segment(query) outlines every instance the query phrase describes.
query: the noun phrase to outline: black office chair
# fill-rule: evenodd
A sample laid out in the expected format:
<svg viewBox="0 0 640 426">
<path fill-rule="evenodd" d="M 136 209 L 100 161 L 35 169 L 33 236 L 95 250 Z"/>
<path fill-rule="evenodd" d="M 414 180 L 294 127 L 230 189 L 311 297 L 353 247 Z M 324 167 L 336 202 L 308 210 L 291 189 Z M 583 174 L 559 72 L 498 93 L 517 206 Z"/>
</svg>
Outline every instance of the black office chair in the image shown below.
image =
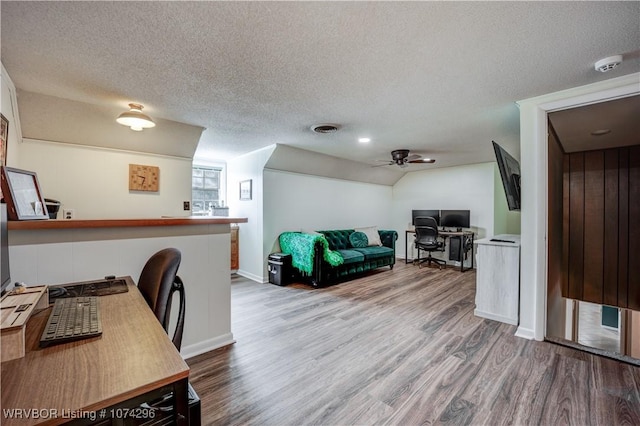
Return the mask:
<svg viewBox="0 0 640 426">
<path fill-rule="evenodd" d="M 172 341 L 175 347 L 180 351 L 184 326 L 185 312 L 185 292 L 183 282 L 177 274 L 181 259 L 181 252 L 174 248 L 167 248 L 156 253 L 146 262 L 138 281 L 138 288 L 164 329 L 168 332 L 173 293 L 177 291 L 180 296 L 180 305 L 177 323 Z M 188 383 L 189 424 L 197 426 L 201 425 L 201 401 L 190 383 Z M 173 413 L 173 393 L 169 392 L 164 396 L 141 405 L 144 409 L 154 409 L 158 412 Z"/>
<path fill-rule="evenodd" d="M 155 253 L 145 264 L 138 281 L 138 288 L 164 329 L 168 332 L 173 293 L 177 291 L 180 296 L 180 305 L 176 327 L 172 341 L 176 348 L 180 350 L 184 327 L 185 311 L 185 294 L 183 282 L 177 274 L 181 259 L 181 252 L 174 248 L 168 248 Z"/>
<path fill-rule="evenodd" d="M 438 238 L 438 229 L 436 220 L 432 217 L 416 217 L 414 222 L 416 235 L 415 242 L 415 246 L 418 250 L 418 255 L 421 250 L 428 252 L 428 257 L 421 259 L 419 257 L 413 262 L 419 264 L 420 268 L 424 262 L 430 266 L 432 262 L 440 266 L 438 267 L 446 266 L 446 261 L 441 259 L 433 258 L 431 255 L 433 251 L 439 251 L 444 252 L 445 248 L 444 241 Z"/>
</svg>

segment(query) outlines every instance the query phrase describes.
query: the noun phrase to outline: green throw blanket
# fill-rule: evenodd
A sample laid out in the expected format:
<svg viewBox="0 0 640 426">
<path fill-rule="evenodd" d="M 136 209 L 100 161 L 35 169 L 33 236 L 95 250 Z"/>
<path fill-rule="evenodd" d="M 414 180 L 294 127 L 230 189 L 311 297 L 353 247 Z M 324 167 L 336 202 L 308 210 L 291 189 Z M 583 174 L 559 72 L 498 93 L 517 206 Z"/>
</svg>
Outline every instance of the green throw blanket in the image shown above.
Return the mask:
<svg viewBox="0 0 640 426">
<path fill-rule="evenodd" d="M 296 232 L 285 232 L 280 235 L 279 240 L 282 253 L 292 254 L 292 265 L 299 270 L 309 275 L 313 272 L 314 252 L 314 247 L 317 241 L 323 246 L 323 257 L 330 265 L 335 266 L 341 265 L 344 261 L 342 255 L 338 252 L 329 250 L 326 238 L 322 235 L 309 234 Z"/>
</svg>

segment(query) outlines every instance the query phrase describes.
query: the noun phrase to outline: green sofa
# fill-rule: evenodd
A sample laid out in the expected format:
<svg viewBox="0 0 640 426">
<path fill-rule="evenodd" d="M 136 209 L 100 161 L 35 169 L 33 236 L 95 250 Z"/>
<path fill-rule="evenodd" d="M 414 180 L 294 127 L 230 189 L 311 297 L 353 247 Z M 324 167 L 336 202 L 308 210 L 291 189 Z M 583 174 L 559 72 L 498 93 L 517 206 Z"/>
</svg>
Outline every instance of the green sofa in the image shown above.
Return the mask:
<svg viewBox="0 0 640 426">
<path fill-rule="evenodd" d="M 297 263 L 296 255 L 301 253 L 289 253 L 294 256 L 293 264 L 302 274 L 303 278 L 306 277 L 314 287 L 318 287 L 346 280 L 356 275 L 384 266 L 389 266 L 392 270 L 395 263 L 395 243 L 398 237 L 397 232 L 392 230 L 377 230 L 383 246 L 369 246 L 361 248 L 352 247 L 349 237 L 355 231 L 351 229 L 345 230 L 328 230 L 318 231 L 324 238 L 316 235 L 313 247 L 314 254 L 308 253 L 312 258 L 312 269 L 300 267 Z M 343 259 L 340 263 L 333 260 L 337 254 Z M 309 234 L 299 234 L 301 238 L 310 238 Z M 286 233 L 290 239 L 296 233 Z M 288 252 L 283 247 L 283 252 Z"/>
</svg>

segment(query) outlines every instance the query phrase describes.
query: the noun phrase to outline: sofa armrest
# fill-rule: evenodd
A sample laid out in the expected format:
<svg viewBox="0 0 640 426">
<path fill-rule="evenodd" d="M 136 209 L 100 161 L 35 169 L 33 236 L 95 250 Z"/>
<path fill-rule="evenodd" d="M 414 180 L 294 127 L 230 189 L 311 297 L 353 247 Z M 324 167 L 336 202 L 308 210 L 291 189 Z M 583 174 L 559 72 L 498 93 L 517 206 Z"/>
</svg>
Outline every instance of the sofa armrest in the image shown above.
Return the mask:
<svg viewBox="0 0 640 426">
<path fill-rule="evenodd" d="M 378 230 L 382 244 L 387 247 L 391 248 L 395 250 L 395 243 L 398 237 L 397 231 L 393 230 Z"/>
</svg>

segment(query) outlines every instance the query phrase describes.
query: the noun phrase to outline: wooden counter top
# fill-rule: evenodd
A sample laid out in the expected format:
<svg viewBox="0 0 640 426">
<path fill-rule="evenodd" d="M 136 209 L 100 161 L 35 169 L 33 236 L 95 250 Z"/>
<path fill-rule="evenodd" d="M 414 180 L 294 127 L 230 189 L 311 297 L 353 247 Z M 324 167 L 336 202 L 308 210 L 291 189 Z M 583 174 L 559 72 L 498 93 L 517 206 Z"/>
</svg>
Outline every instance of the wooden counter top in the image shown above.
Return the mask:
<svg viewBox="0 0 640 426">
<path fill-rule="evenodd" d="M 248 222 L 247 218 L 214 217 L 206 216 L 194 216 L 190 217 L 171 217 L 140 219 L 105 219 L 83 220 L 42 220 L 20 221 L 8 221 L 8 230 L 30 230 L 53 229 L 105 228 L 128 227 L 180 226 L 193 225 L 225 224 L 244 223 Z"/>
</svg>

